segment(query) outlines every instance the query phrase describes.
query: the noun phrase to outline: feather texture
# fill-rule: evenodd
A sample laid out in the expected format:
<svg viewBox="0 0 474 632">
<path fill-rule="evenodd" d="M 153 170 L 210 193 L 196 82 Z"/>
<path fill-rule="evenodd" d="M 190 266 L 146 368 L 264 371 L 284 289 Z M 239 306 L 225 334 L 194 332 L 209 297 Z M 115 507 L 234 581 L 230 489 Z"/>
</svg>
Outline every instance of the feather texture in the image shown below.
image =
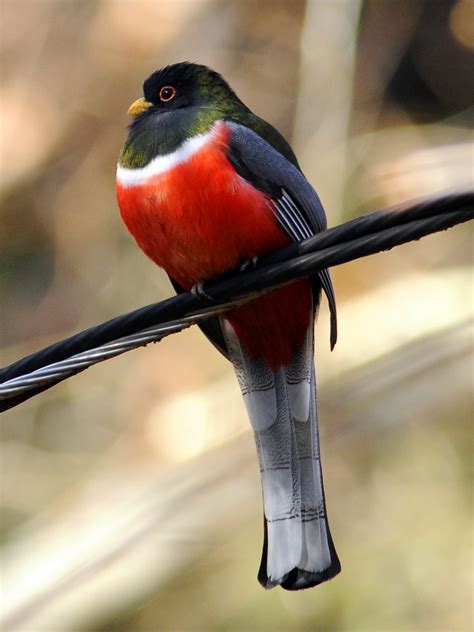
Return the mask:
<svg viewBox="0 0 474 632">
<path fill-rule="evenodd" d="M 272 370 L 261 357 L 251 357 L 242 345 L 229 322 L 223 319 L 222 324 L 228 351 L 236 372 L 253 430 L 259 459 L 263 493 L 265 524 L 265 538 L 259 580 L 267 589 L 279 584 L 291 591 L 315 585 L 339 573 L 340 565 L 332 541 L 327 520 L 320 460 L 316 405 L 316 390 L 313 357 L 313 322 L 308 329 L 303 347 L 294 352 L 292 360 L 288 365 Z"/>
<path fill-rule="evenodd" d="M 245 261 L 321 231 L 326 227 L 326 218 L 318 195 L 302 174 L 291 148 L 274 128 L 247 109 L 220 76 L 205 67 L 186 63 L 156 71 L 144 84 L 144 96 L 149 106 L 133 122 L 119 160 L 117 175 L 117 194 L 122 218 L 144 252 L 167 272 L 178 292 L 237 268 Z M 313 353 L 313 326 L 322 287 L 328 296 L 331 312 L 331 341 L 334 345 L 336 316 L 334 295 L 329 273 L 323 270 L 316 278 L 296 281 L 202 325 L 203 331 L 234 365 L 254 432 L 260 465 L 264 502 L 264 546 L 258 579 L 267 589 L 277 584 L 289 590 L 311 587 L 336 575 L 340 568 L 327 523 L 319 450 Z M 176 89 L 176 100 L 163 103 L 159 94 L 164 81 Z"/>
</svg>

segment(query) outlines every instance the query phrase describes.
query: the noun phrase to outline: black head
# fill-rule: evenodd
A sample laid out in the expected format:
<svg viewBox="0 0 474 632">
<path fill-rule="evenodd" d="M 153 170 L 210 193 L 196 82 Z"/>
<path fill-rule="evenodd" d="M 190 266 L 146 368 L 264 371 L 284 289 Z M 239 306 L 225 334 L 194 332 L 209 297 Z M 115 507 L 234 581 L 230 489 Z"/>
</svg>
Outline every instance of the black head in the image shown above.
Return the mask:
<svg viewBox="0 0 474 632">
<path fill-rule="evenodd" d="M 133 116 L 137 116 L 146 112 L 149 114 L 153 113 L 168 112 L 182 108 L 193 106 L 210 108 L 222 111 L 233 105 L 244 106 L 225 80 L 216 72 L 203 65 L 194 64 L 187 61 L 167 66 L 153 73 L 146 79 L 143 85 L 143 99 L 137 101 L 131 106 L 129 113 Z"/>
</svg>

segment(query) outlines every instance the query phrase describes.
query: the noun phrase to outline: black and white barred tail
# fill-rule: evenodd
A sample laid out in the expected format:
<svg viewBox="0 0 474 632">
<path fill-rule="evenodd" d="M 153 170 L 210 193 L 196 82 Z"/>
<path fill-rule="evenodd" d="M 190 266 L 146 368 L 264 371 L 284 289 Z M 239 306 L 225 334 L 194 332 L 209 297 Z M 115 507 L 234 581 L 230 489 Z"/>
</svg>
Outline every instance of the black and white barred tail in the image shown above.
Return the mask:
<svg viewBox="0 0 474 632">
<path fill-rule="evenodd" d="M 320 456 L 316 404 L 316 387 L 313 354 L 313 326 L 308 329 L 304 348 L 295 352 L 290 365 L 272 372 L 261 358 L 251 358 L 241 346 L 230 325 L 226 321 L 224 328 L 227 347 L 236 372 L 253 429 L 259 458 L 264 500 L 264 544 L 258 579 L 266 589 L 279 585 L 288 590 L 297 590 L 311 587 L 330 579 L 340 572 L 341 568 L 330 533 L 326 512 Z"/>
</svg>

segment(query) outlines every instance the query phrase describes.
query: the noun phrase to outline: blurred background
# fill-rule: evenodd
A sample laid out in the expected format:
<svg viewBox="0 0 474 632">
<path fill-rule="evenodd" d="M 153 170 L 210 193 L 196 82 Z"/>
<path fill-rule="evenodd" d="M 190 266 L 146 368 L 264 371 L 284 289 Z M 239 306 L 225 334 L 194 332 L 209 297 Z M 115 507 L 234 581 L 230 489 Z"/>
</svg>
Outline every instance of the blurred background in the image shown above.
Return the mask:
<svg viewBox="0 0 474 632">
<path fill-rule="evenodd" d="M 159 630 L 471 631 L 472 625 L 471 458 L 469 423 L 472 419 L 472 233 L 467 225 L 332 270 L 339 306 L 339 343 L 329 354 L 327 307 L 323 306 L 316 335 L 322 448 L 329 518 L 344 572 L 331 582 L 303 593 L 265 592 L 256 581 L 262 538 L 260 481 L 253 440 L 232 369 L 195 328 L 92 368 L 1 416 L 1 564 L 3 629 L 15 631 L 148 632 Z M 141 94 L 141 82 L 157 67 L 186 59 L 210 65 L 225 76 L 246 104 L 273 124 L 291 141 L 305 174 L 319 191 L 331 226 L 373 210 L 447 188 L 462 187 L 472 179 L 474 8 L 473 0 L 129 0 L 2 0 L 0 282 L 1 365 L 82 329 L 172 294 L 167 278 L 140 252 L 120 221 L 114 194 L 115 161 L 126 132 L 128 105 Z"/>
</svg>

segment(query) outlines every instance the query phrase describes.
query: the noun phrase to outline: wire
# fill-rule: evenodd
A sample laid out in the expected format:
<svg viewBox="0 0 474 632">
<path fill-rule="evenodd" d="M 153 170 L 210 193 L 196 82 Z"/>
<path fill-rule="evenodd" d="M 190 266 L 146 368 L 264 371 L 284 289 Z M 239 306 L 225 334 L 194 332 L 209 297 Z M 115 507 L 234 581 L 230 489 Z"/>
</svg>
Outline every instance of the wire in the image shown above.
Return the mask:
<svg viewBox="0 0 474 632">
<path fill-rule="evenodd" d="M 209 297 L 188 292 L 139 309 L 78 333 L 17 361 L 0 370 L 0 413 L 97 363 L 138 347 L 143 346 L 249 301 L 255 297 L 301 277 L 313 275 L 320 270 L 383 251 L 474 218 L 474 191 L 444 193 L 364 215 L 270 254 L 260 257 L 251 271 L 229 275 L 219 280 L 206 283 L 205 292 Z"/>
</svg>

